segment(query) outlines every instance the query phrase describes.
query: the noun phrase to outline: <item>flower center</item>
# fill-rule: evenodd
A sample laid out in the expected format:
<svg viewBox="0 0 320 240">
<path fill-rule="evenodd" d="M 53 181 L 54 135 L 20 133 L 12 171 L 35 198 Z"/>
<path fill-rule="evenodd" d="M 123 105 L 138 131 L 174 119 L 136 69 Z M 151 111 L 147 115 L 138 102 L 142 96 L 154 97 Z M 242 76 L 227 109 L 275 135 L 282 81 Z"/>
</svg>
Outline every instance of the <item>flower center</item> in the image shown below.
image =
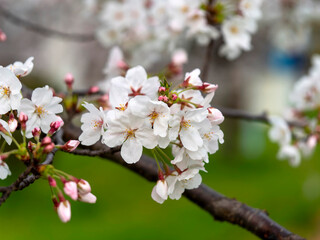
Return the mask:
<svg viewBox="0 0 320 240">
<path fill-rule="evenodd" d="M 213 133 L 214 134 L 213 132 L 209 132 L 204 134 L 204 138 L 208 140 L 209 142 L 212 138 Z"/>
<path fill-rule="evenodd" d="M 159 114 L 157 112 L 153 111 L 149 116 L 151 122 L 154 122 L 157 117 L 158 119 Z"/>
<path fill-rule="evenodd" d="M 116 107 L 117 110 L 121 111 L 125 111 L 127 108 L 127 104 L 120 104 L 120 107 Z"/>
<path fill-rule="evenodd" d="M 237 26 L 231 26 L 230 29 L 231 33 L 236 34 L 240 33 L 239 32 L 239 30 Z"/>
<path fill-rule="evenodd" d="M 135 137 L 135 131 L 138 129 L 126 129 L 125 132 L 127 136 L 126 137 L 126 141 L 128 138 Z"/>
<path fill-rule="evenodd" d="M 93 128 L 101 128 L 103 124 L 103 121 L 101 120 L 94 120 L 92 121 L 93 125 Z"/>
<path fill-rule="evenodd" d="M 181 124 L 182 127 L 187 128 L 191 127 L 191 123 L 190 120 L 186 120 L 182 119 Z"/>
<path fill-rule="evenodd" d="M 1 86 L 0 89 L 1 92 L 3 96 L 5 96 L 9 97 L 11 93 L 10 87 L 5 87 Z"/>
<path fill-rule="evenodd" d="M 43 113 L 44 115 L 47 111 L 43 108 L 45 107 L 40 106 L 36 106 L 35 109 L 35 111 L 34 111 L 39 117 L 43 116 Z"/>
</svg>

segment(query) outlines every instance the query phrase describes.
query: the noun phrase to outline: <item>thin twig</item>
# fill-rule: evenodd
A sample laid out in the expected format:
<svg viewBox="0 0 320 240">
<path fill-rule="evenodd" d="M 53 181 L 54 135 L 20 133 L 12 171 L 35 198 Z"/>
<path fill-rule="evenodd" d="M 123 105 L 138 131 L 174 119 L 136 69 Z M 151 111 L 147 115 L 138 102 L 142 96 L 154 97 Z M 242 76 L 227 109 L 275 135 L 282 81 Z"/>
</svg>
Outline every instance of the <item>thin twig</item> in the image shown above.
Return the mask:
<svg viewBox="0 0 320 240">
<path fill-rule="evenodd" d="M 24 27 L 26 29 L 42 35 L 48 37 L 54 37 L 59 38 L 70 41 L 81 42 L 87 42 L 94 41 L 96 36 L 92 33 L 88 34 L 72 33 L 62 32 L 57 30 L 49 29 L 40 25 L 31 22 L 21 18 L 12 13 L 4 8 L 0 5 L 0 15 L 1 15 L 8 21 L 18 26 Z"/>
</svg>

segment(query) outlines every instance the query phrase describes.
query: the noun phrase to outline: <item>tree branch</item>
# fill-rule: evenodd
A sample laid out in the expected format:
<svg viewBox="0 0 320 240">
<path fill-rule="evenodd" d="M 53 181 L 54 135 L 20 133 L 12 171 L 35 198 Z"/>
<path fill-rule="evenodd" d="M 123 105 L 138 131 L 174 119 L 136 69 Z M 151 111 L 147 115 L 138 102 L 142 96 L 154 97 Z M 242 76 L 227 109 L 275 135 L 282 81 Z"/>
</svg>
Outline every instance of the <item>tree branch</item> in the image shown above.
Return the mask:
<svg viewBox="0 0 320 240">
<path fill-rule="evenodd" d="M 217 221 L 226 221 L 246 229 L 262 239 L 293 240 L 302 240 L 303 238 L 290 232 L 269 218 L 266 212 L 246 205 L 234 199 L 230 199 L 215 191 L 202 183 L 198 189 L 190 190 L 185 191 L 184 196 L 205 210 L 214 217 Z M 158 177 L 157 167 L 155 163 L 151 158 L 144 156 L 135 164 L 127 164 L 120 156 L 119 147 L 115 150 L 110 149 L 103 144 L 99 142 L 87 149 L 75 151 L 74 154 L 85 155 L 92 156 L 93 151 L 99 157 L 110 160 L 127 168 L 148 180 L 153 182 L 157 181 Z M 64 139 L 76 139 L 80 133 L 80 129 L 71 125 L 65 126 Z"/>
<path fill-rule="evenodd" d="M 8 21 L 15 25 L 20 26 L 26 29 L 47 37 L 54 37 L 59 38 L 70 41 L 81 42 L 86 42 L 93 41 L 96 39 L 95 38 L 94 34 L 88 34 L 70 33 L 62 32 L 57 30 L 49 29 L 45 27 L 35 24 L 29 21 L 23 19 L 15 15 L 9 11 L 4 8 L 0 5 L 0 15 L 1 15 Z"/>
</svg>

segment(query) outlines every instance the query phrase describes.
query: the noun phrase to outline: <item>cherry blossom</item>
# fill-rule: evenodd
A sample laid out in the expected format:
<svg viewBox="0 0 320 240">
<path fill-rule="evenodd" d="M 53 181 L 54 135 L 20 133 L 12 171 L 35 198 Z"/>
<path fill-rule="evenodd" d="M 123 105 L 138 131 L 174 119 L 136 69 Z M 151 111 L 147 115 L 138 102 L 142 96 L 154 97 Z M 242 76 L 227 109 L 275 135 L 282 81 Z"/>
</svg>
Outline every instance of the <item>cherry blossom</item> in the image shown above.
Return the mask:
<svg viewBox="0 0 320 240">
<path fill-rule="evenodd" d="M 81 120 L 82 124 L 81 127 L 82 133 L 79 137 L 79 141 L 80 140 L 82 145 L 92 145 L 98 141 L 104 133 L 107 127 L 106 118 L 106 113 L 100 106 L 99 111 L 93 104 L 85 103 L 83 105 L 89 112 L 82 115 Z"/>
<path fill-rule="evenodd" d="M 0 67 L 0 114 L 5 114 L 11 110 L 16 110 L 19 108 L 22 97 L 21 92 L 22 85 L 15 75 L 9 70 L 5 68 Z"/>
<path fill-rule="evenodd" d="M 24 77 L 31 73 L 32 70 L 34 66 L 33 62 L 34 58 L 35 57 L 29 57 L 24 63 L 17 61 L 12 64 L 9 65 L 5 68 L 7 68 L 13 72 L 17 77 Z"/>
<path fill-rule="evenodd" d="M 159 82 L 158 77 L 147 78 L 147 74 L 144 68 L 140 66 L 138 66 L 128 70 L 125 77 L 120 76 L 112 79 L 110 89 L 110 102 L 113 107 L 123 107 L 129 100 L 131 98 L 135 96 L 142 95 L 148 96 L 152 100 L 157 99 L 158 88 L 161 86 Z"/>
<path fill-rule="evenodd" d="M 2 180 L 6 179 L 10 174 L 11 176 L 11 172 L 7 164 L 1 159 L 0 160 L 0 179 Z"/>
<path fill-rule="evenodd" d="M 48 88 L 50 87 L 46 86 L 42 88 L 36 88 L 33 92 L 30 100 L 25 98 L 21 100 L 21 105 L 18 111 L 24 113 L 28 116 L 28 120 L 26 124 L 27 129 L 26 130 L 26 136 L 31 139 L 32 135 L 32 130 L 39 126 L 44 133 L 48 133 L 50 129 L 50 125 L 51 123 L 59 120 L 59 117 L 55 114 L 63 112 L 62 105 L 58 104 L 63 100 L 61 98 L 53 96 L 53 92 Z"/>
<path fill-rule="evenodd" d="M 108 129 L 105 133 L 103 137 L 103 141 L 107 146 L 112 147 L 122 145 L 121 150 L 121 155 L 124 160 L 128 163 L 136 163 L 141 158 L 143 146 L 147 148 L 152 149 L 157 145 L 157 137 L 153 133 L 153 131 L 149 124 L 147 119 L 143 119 L 135 116 L 127 112 L 125 112 L 119 117 L 115 115 L 115 110 L 108 111 L 107 118 Z"/>
</svg>

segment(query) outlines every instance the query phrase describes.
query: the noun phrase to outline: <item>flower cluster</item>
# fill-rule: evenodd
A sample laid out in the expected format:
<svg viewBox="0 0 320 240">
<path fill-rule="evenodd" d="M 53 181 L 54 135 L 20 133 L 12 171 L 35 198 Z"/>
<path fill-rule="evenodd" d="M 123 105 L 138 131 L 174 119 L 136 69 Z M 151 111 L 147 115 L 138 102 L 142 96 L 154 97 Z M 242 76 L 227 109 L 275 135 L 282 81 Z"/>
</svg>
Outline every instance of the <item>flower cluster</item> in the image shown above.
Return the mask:
<svg viewBox="0 0 320 240">
<path fill-rule="evenodd" d="M 89 183 L 85 180 L 79 179 L 64 172 L 56 169 L 51 165 L 44 165 L 39 170 L 44 177 L 48 180 L 52 195 L 52 200 L 54 204 L 55 209 L 58 215 L 62 222 L 66 222 L 70 221 L 71 217 L 71 206 L 69 201 L 65 199 L 63 192 L 69 197 L 73 200 L 76 201 L 76 200 L 88 203 L 92 203 L 92 204 L 96 202 L 96 196 L 91 193 L 91 187 Z M 61 189 L 58 184 L 56 180 L 60 180 L 63 186 L 63 191 Z"/>
<path fill-rule="evenodd" d="M 305 156 L 310 155 L 313 151 L 320 139 L 320 62 L 320 56 L 317 55 L 313 57 L 312 66 L 308 75 L 301 78 L 295 85 L 291 97 L 292 107 L 289 111 L 287 118 L 290 122 L 302 123 L 301 127 L 293 124 L 290 127 L 286 121 L 279 117 L 271 117 L 270 122 L 273 126 L 269 132 L 271 140 L 277 142 L 281 147 L 278 156 L 281 159 L 287 158 L 293 166 L 299 165 L 301 158 L 301 153 Z"/>
<path fill-rule="evenodd" d="M 225 56 L 227 59 L 232 60 L 236 58 L 241 54 L 241 50 L 246 51 L 251 50 L 251 35 L 257 31 L 257 25 L 256 21 L 261 18 L 261 5 L 263 0 L 240 0 L 238 8 L 239 14 L 232 15 L 222 23 L 221 29 L 224 41 L 224 45 L 220 49 L 220 55 Z"/>
<path fill-rule="evenodd" d="M 102 142 L 109 147 L 121 146 L 121 156 L 127 163 L 132 164 L 138 162 L 142 155 L 143 148 L 150 149 L 158 165 L 159 171 L 159 180 L 152 194 L 153 199 L 160 203 L 169 197 L 173 199 L 179 199 L 184 190 L 198 187 L 201 182 L 200 170 L 205 170 L 204 164 L 209 162 L 208 153 L 213 154 L 218 150 L 218 142 L 223 143 L 223 133 L 218 126 L 225 119 L 219 110 L 210 106 L 211 101 L 218 86 L 204 82 L 200 78 L 200 70 L 196 69 L 186 74 L 183 82 L 173 88 L 165 79 L 160 79 L 156 76 L 148 78 L 147 74 L 143 67 L 139 66 L 129 69 L 124 76 L 119 76 L 110 80 L 109 99 L 112 108 L 108 110 L 98 109 L 91 104 L 86 103 L 82 105 L 90 112 L 84 114 L 81 119 L 83 132 L 79 139 L 84 145 L 90 145 L 96 143 L 102 136 Z M 166 153 L 172 148 L 172 158 Z M 202 94 L 207 94 L 204 98 Z"/>
<path fill-rule="evenodd" d="M 93 203 L 97 200 L 91 193 L 90 185 L 84 180 L 76 178 L 56 169 L 46 161 L 47 156 L 56 149 L 60 149 L 67 152 L 75 151 L 80 142 L 77 140 L 70 140 L 65 143 L 58 144 L 53 141 L 54 136 L 60 129 L 64 123 L 61 117 L 56 114 L 63 113 L 63 108 L 61 104 L 62 98 L 55 96 L 53 91 L 47 86 L 40 88 L 36 88 L 31 95 L 31 99 L 25 98 L 21 95 L 22 85 L 19 78 L 27 75 L 33 70 L 33 57 L 31 57 L 24 63 L 20 62 L 16 62 L 6 67 L 0 66 L 0 112 L 1 116 L 0 123 L 0 136 L 4 138 L 0 152 L 0 179 L 3 180 L 12 174 L 5 160 L 11 155 L 22 161 L 26 166 L 30 166 L 42 176 L 49 179 L 50 185 L 53 189 L 52 193 L 56 193 L 58 197 L 53 196 L 54 203 L 60 218 L 63 222 L 70 220 L 71 215 L 69 202 L 65 200 L 61 192 L 54 179 L 58 178 L 64 183 L 64 192 L 73 199 L 85 202 Z M 11 149 L 6 151 L 6 144 L 10 145 L 14 143 L 16 148 Z M 17 141 L 17 135 L 22 135 L 22 144 Z"/>
<path fill-rule="evenodd" d="M 107 1 L 103 6 L 99 16 L 101 24 L 97 31 L 97 36 L 99 40 L 104 46 L 109 47 L 115 45 L 120 45 L 124 50 L 129 51 L 133 49 L 132 54 L 133 62 L 137 57 L 140 64 L 145 65 L 156 60 L 157 56 L 164 52 L 170 52 L 181 44 L 181 39 L 194 39 L 201 45 L 206 45 L 212 40 L 218 39 L 222 33 L 225 44 L 220 48 L 220 54 L 230 59 L 234 59 L 239 56 L 242 50 L 247 51 L 251 49 L 251 38 L 250 34 L 254 33 L 257 29 L 256 21 L 261 17 L 261 13 L 260 9 L 262 0 L 241 0 L 235 11 L 228 11 L 228 5 L 220 1 L 211 5 L 202 0 L 157 1 L 149 0 L 126 0 L 124 1 Z M 149 56 L 145 62 L 141 58 L 141 54 L 145 57 Z M 152 51 L 152 57 L 148 54 L 142 54 Z M 221 24 L 221 34 L 218 30 Z"/>
</svg>

